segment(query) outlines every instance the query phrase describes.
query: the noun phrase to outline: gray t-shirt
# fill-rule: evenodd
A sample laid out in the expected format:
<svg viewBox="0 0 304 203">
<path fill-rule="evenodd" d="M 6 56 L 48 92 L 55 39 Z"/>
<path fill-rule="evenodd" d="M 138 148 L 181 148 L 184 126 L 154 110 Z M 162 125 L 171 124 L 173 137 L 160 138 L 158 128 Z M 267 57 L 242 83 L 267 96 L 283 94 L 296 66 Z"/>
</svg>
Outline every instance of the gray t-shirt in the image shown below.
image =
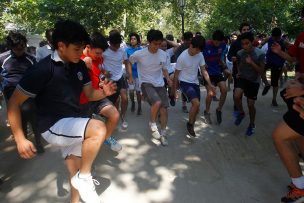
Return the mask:
<svg viewBox="0 0 304 203">
<path fill-rule="evenodd" d="M 249 55 L 256 64 L 260 66 L 260 65 L 265 64 L 265 55 L 260 49 L 256 48 L 250 53 L 248 53 L 243 49 L 237 52 L 238 66 L 239 66 L 240 74 L 240 78 L 242 78 L 251 81 L 251 82 L 260 83 L 260 74 L 250 65 L 246 62 L 246 57 Z"/>
</svg>

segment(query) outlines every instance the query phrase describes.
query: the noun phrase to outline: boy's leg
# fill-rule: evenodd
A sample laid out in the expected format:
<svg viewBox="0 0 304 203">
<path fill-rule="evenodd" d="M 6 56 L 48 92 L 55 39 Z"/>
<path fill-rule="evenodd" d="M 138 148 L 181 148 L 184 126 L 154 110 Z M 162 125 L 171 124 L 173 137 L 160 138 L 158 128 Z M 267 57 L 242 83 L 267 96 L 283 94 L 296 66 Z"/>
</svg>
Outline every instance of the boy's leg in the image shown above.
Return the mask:
<svg viewBox="0 0 304 203">
<path fill-rule="evenodd" d="M 106 136 L 106 140 L 107 139 L 111 136 L 117 125 L 119 121 L 119 117 L 120 117 L 119 113 L 115 106 L 111 105 L 107 105 L 103 107 L 102 107 L 100 111 L 99 110 L 99 115 L 101 115 L 107 118 L 106 123 L 105 121 L 107 130 Z"/>
<path fill-rule="evenodd" d="M 224 81 L 222 81 L 218 83 L 218 87 L 219 87 L 221 93 L 218 107 L 217 109 L 220 111 L 221 111 L 226 99 L 227 93 L 227 89 L 226 82 Z"/>
<path fill-rule="evenodd" d="M 199 111 L 200 106 L 200 102 L 198 98 L 195 98 L 191 100 L 191 105 L 192 103 L 189 113 L 189 121 L 188 121 L 191 125 L 195 125 L 194 124 L 196 120 L 197 115 Z"/>
<path fill-rule="evenodd" d="M 249 111 L 250 123 L 251 126 L 254 126 L 255 120 L 256 111 L 255 106 L 255 100 L 254 100 L 247 98 L 247 103 Z"/>
<path fill-rule="evenodd" d="M 126 114 L 126 113 L 128 105 L 128 98 L 127 89 L 122 89 L 120 90 L 121 104 L 121 117 L 124 122 Z"/>
<path fill-rule="evenodd" d="M 69 174 L 69 180 L 71 180 L 73 176 L 77 173 L 81 165 L 81 157 L 73 156 L 75 155 L 71 155 L 67 157 L 66 157 L 65 161 Z M 69 181 L 71 189 L 70 202 L 71 203 L 79 203 L 80 199 L 80 196 L 78 191 L 72 186 L 71 181 Z"/>
</svg>

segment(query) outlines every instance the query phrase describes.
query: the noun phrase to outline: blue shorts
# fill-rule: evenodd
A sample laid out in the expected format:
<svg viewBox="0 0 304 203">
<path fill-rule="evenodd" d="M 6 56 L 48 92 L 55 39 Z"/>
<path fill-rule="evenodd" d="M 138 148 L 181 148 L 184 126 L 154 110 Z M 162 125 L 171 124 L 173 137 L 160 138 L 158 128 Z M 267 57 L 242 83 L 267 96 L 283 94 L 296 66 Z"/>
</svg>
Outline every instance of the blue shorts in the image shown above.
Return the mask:
<svg viewBox="0 0 304 203">
<path fill-rule="evenodd" d="M 188 102 L 191 102 L 193 99 L 198 98 L 200 102 L 200 90 L 199 85 L 193 83 L 189 83 L 181 81 L 180 82 L 180 88 L 184 96 L 186 96 Z"/>
</svg>

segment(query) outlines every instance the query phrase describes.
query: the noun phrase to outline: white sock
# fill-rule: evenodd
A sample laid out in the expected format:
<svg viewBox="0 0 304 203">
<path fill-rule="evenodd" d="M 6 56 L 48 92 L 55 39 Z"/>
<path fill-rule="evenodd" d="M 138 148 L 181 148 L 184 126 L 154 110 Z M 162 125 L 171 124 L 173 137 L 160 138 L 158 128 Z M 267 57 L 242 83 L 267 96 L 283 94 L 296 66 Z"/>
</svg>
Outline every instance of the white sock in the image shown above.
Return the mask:
<svg viewBox="0 0 304 203">
<path fill-rule="evenodd" d="M 302 177 L 294 178 L 290 178 L 292 179 L 292 183 L 298 188 L 300 189 L 304 189 L 304 176 L 300 176 Z"/>
<path fill-rule="evenodd" d="M 85 179 L 91 177 L 91 173 L 80 173 L 80 171 L 78 177 L 82 179 Z"/>
<path fill-rule="evenodd" d="M 161 136 L 167 135 L 166 134 L 166 129 L 161 129 Z"/>
<path fill-rule="evenodd" d="M 157 124 L 154 122 L 149 122 L 150 127 L 152 128 L 153 127 L 157 127 Z"/>
</svg>

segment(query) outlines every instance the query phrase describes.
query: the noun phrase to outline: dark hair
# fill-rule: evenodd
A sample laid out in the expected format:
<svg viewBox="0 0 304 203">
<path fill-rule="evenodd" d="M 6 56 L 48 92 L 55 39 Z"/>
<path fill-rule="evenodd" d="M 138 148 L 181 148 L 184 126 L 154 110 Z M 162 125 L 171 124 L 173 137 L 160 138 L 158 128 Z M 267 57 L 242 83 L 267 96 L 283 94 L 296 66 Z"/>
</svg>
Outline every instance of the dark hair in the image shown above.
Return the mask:
<svg viewBox="0 0 304 203">
<path fill-rule="evenodd" d="M 55 49 L 58 49 L 58 42 L 62 42 L 66 45 L 73 44 L 89 44 L 89 39 L 90 41 L 89 35 L 83 26 L 77 22 L 76 22 L 69 20 L 61 20 L 61 21 L 56 22 L 54 31 L 52 35 L 52 39 L 53 45 Z"/>
<path fill-rule="evenodd" d="M 223 41 L 225 38 L 223 31 L 219 30 L 215 30 L 212 35 L 212 39 L 215 40 L 219 41 Z"/>
<path fill-rule="evenodd" d="M 254 37 L 253 33 L 249 32 L 248 32 L 241 34 L 240 39 L 241 40 L 247 39 L 252 42 L 254 41 Z"/>
<path fill-rule="evenodd" d="M 237 36 L 238 36 L 237 32 L 232 32 L 230 35 L 230 37 L 234 35 Z"/>
<path fill-rule="evenodd" d="M 199 31 L 195 33 L 195 36 L 199 36 L 197 35 L 201 36 L 203 34 Z"/>
<path fill-rule="evenodd" d="M 112 32 L 109 36 L 109 40 L 110 44 L 115 44 L 113 45 L 120 44 L 121 44 L 123 39 L 120 33 L 118 32 Z"/>
<path fill-rule="evenodd" d="M 103 50 L 104 52 L 108 47 L 109 46 L 106 39 L 102 34 L 98 32 L 95 32 L 91 34 L 90 39 L 90 47 L 93 48 L 99 48 Z"/>
<path fill-rule="evenodd" d="M 277 27 L 275 28 L 273 28 L 271 34 L 271 36 L 276 37 L 281 37 L 282 33 L 281 29 Z"/>
<path fill-rule="evenodd" d="M 205 38 L 202 36 L 198 35 L 194 37 L 193 37 L 191 41 L 191 44 L 193 48 L 198 48 L 202 51 L 205 47 Z"/>
<path fill-rule="evenodd" d="M 183 40 L 191 40 L 193 37 L 193 33 L 189 31 L 187 33 L 186 31 L 183 35 Z"/>
<path fill-rule="evenodd" d="M 52 43 L 52 35 L 54 31 L 54 30 L 52 27 L 51 29 L 47 29 L 45 33 L 45 36 L 48 42 Z"/>
<path fill-rule="evenodd" d="M 133 32 L 129 34 L 129 39 L 131 42 L 131 37 L 134 37 L 132 36 L 136 37 L 138 45 L 139 44 L 141 43 L 140 36 L 135 32 Z"/>
<path fill-rule="evenodd" d="M 167 34 L 165 38 L 168 40 L 173 41 L 174 41 L 174 36 L 171 34 Z"/>
<path fill-rule="evenodd" d="M 10 32 L 8 36 L 6 37 L 6 41 L 7 45 L 9 48 L 10 49 L 14 48 L 20 45 L 24 46 L 25 47 L 26 47 L 27 41 L 26 37 L 20 33 L 18 32 Z"/>
<path fill-rule="evenodd" d="M 161 31 L 160 30 L 156 30 L 153 29 L 149 30 L 147 34 L 147 38 L 148 42 L 156 41 L 161 40 L 163 40 L 163 35 Z"/>
<path fill-rule="evenodd" d="M 240 24 L 239 29 L 240 33 L 242 31 L 243 27 L 248 26 L 251 30 L 251 27 L 249 23 L 245 22 L 244 22 Z"/>
</svg>

